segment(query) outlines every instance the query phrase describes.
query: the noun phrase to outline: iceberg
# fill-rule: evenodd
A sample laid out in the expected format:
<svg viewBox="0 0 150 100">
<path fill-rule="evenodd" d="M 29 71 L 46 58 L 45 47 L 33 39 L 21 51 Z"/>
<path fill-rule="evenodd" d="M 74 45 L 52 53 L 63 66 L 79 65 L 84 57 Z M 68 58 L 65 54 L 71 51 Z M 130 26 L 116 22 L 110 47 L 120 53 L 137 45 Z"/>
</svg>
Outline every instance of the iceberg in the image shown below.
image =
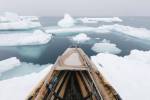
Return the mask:
<svg viewBox="0 0 150 100">
<path fill-rule="evenodd" d="M 122 22 L 123 20 L 118 17 L 106 18 L 90 18 L 84 17 L 86 18 L 80 18 L 76 19 L 79 20 L 83 22 L 84 23 L 92 23 L 105 22 Z"/>
<path fill-rule="evenodd" d="M 110 44 L 108 40 L 103 40 L 102 42 L 96 43 L 93 45 L 91 49 L 96 52 L 99 53 L 107 53 L 118 54 L 122 51 L 118 48 L 117 48 L 116 44 L 111 43 Z"/>
<path fill-rule="evenodd" d="M 16 58 L 16 57 L 13 57 L 0 61 L 0 74 L 4 72 L 14 68 L 15 67 L 19 66 L 21 64 L 19 59 Z"/>
<path fill-rule="evenodd" d="M 123 57 L 112 54 L 104 53 L 100 53 L 96 55 L 91 57 L 92 60 L 96 65 L 101 72 L 113 87 L 115 88 L 122 98 L 122 99 L 129 100 L 149 100 L 150 98 L 149 92 L 150 84 L 150 75 L 149 70 L 150 72 L 150 51 L 144 51 L 136 50 L 132 50 L 129 55 Z"/>
<path fill-rule="evenodd" d="M 84 42 L 90 40 L 90 36 L 89 38 L 85 33 L 81 33 L 77 35 L 73 37 L 72 36 L 72 40 L 76 42 Z"/>
<path fill-rule="evenodd" d="M 26 99 L 26 98 L 29 94 L 35 87 L 36 86 L 37 86 L 40 81 L 47 75 L 50 70 L 52 65 L 50 65 L 43 70 L 37 73 L 34 73 L 19 77 L 17 77 L 1 81 L 0 82 L 0 98 L 3 100 L 10 100 L 11 97 L 11 100 L 22 100 Z"/>
<path fill-rule="evenodd" d="M 75 21 L 69 14 L 65 14 L 63 20 L 62 18 L 59 22 L 58 20 L 58 26 L 63 27 L 65 28 L 74 26 L 75 22 Z"/>
<path fill-rule="evenodd" d="M 0 46 L 12 46 L 27 45 L 34 45 L 45 44 L 49 42 L 51 38 L 52 35 L 44 32 L 40 30 L 36 30 L 32 33 L 12 33 L 4 34 L 0 34 Z"/>
</svg>

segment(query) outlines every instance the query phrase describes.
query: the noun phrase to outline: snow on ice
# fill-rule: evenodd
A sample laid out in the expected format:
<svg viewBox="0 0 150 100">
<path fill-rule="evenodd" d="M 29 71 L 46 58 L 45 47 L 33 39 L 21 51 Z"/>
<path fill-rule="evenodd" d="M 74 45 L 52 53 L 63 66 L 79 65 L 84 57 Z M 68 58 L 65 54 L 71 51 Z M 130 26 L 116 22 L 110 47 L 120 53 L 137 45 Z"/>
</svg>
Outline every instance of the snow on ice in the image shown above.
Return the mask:
<svg viewBox="0 0 150 100">
<path fill-rule="evenodd" d="M 146 51 L 132 50 L 130 54 L 126 56 L 123 57 L 112 54 L 104 53 L 100 53 L 95 56 L 92 56 L 91 58 L 92 60 L 97 66 L 100 71 L 111 84 L 117 91 L 124 100 L 149 100 L 150 98 L 149 92 L 150 86 L 150 72 L 149 74 L 150 68 L 150 51 Z"/>
<path fill-rule="evenodd" d="M 119 54 L 121 51 L 117 46 L 116 44 L 110 43 L 110 41 L 105 39 L 103 40 L 101 41 L 103 42 L 95 43 L 91 49 L 96 52 L 99 53 L 106 53 Z"/>
<path fill-rule="evenodd" d="M 51 38 L 51 34 L 46 33 L 40 30 L 35 30 L 34 32 L 30 33 L 12 33 L 4 34 L 0 34 L 0 46 L 11 46 L 26 45 L 34 45 L 45 44 L 49 42 Z"/>
<path fill-rule="evenodd" d="M 32 89 L 36 87 L 41 80 L 47 75 L 50 70 L 52 65 L 50 65 L 43 70 L 37 73 L 34 73 L 26 75 L 19 77 L 17 77 L 1 81 L 0 82 L 0 96 L 2 100 L 10 100 L 11 97 L 11 100 L 22 100 L 26 99 L 26 98 L 32 90 Z"/>
<path fill-rule="evenodd" d="M 19 59 L 16 58 L 16 57 L 13 57 L 0 61 L 0 74 L 4 72 L 14 68 L 15 67 L 19 66 L 21 64 Z"/>
</svg>

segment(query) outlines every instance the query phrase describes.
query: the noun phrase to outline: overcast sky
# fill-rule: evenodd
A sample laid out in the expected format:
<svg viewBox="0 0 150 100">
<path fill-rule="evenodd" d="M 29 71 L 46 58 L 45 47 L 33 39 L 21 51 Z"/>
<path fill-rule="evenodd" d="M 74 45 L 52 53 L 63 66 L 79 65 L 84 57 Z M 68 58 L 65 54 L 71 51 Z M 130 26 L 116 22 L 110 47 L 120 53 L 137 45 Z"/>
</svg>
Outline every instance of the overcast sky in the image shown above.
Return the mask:
<svg viewBox="0 0 150 100">
<path fill-rule="evenodd" d="M 150 14 L 150 0 L 0 0 L 0 13 L 4 12 L 6 11 L 19 13 L 21 15 L 28 15 L 47 16 L 63 16 L 64 13 L 69 13 L 74 16 L 149 16 Z"/>
</svg>

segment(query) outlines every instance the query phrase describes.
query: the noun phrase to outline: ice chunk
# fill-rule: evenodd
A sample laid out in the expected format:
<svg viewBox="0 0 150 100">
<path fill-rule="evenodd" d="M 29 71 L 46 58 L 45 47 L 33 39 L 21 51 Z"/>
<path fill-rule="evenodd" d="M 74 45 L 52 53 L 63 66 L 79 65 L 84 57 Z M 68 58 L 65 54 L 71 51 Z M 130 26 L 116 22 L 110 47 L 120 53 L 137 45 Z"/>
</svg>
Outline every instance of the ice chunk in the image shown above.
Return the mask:
<svg viewBox="0 0 150 100">
<path fill-rule="evenodd" d="M 65 14 L 63 19 L 62 19 L 58 22 L 58 26 L 62 27 L 66 27 L 64 28 L 69 27 L 70 27 L 74 26 L 75 22 L 75 21 L 69 14 Z"/>
<path fill-rule="evenodd" d="M 11 69 L 20 65 L 21 64 L 19 59 L 16 58 L 16 57 L 13 57 L 0 61 L 0 74 L 3 72 L 7 71 Z"/>
<path fill-rule="evenodd" d="M 127 100 L 149 100 L 150 98 L 149 92 L 150 84 L 150 75 L 149 70 L 150 72 L 150 51 L 146 51 L 132 50 L 130 54 L 124 57 L 117 56 L 117 55 L 102 53 L 97 54 L 96 56 L 91 56 L 92 60 L 97 66 L 100 71 L 114 88 L 115 88 L 122 98 L 122 99 Z M 103 67 L 99 66 L 102 65 Z"/>
<path fill-rule="evenodd" d="M 85 33 L 81 33 L 77 35 L 73 37 L 72 36 L 72 40 L 76 42 L 84 42 L 88 40 L 90 40 L 90 36 L 89 38 Z"/>
<path fill-rule="evenodd" d="M 123 20 L 118 17 L 106 18 L 90 18 L 84 17 L 86 18 L 82 18 L 76 19 L 82 21 L 84 23 L 92 23 L 105 22 L 122 22 Z"/>
<path fill-rule="evenodd" d="M 98 53 L 107 53 L 118 54 L 122 51 L 118 48 L 117 48 L 116 44 L 110 43 L 105 40 L 103 40 L 103 41 L 99 43 L 95 43 L 92 48 L 92 50 Z"/>
<path fill-rule="evenodd" d="M 35 88 L 41 80 L 42 79 L 47 75 L 51 68 L 51 65 L 49 66 L 40 72 L 38 73 L 34 73 L 23 76 L 10 79 L 6 80 L 0 81 L 0 98 L 3 100 L 10 100 L 11 97 L 11 100 L 22 100 L 26 99 L 27 95 L 29 95 L 29 94 L 33 88 Z"/>
<path fill-rule="evenodd" d="M 26 45 L 34 45 L 45 44 L 49 42 L 51 38 L 51 34 L 46 33 L 40 30 L 36 30 L 32 33 L 13 33 L 9 34 L 11 33 L 5 34 L 0 34 L 0 46 L 11 46 Z"/>
</svg>

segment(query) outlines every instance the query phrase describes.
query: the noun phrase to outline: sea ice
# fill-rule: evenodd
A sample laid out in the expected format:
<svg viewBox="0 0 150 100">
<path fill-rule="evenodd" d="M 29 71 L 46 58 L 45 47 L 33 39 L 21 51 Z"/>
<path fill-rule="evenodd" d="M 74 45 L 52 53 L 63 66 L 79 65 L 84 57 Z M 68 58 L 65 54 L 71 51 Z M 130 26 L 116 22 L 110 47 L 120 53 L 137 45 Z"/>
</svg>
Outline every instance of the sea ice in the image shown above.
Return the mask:
<svg viewBox="0 0 150 100">
<path fill-rule="evenodd" d="M 21 64 L 19 59 L 16 58 L 16 57 L 13 57 L 0 61 L 0 74 L 11 69 L 20 65 Z"/>
<path fill-rule="evenodd" d="M 98 32 L 102 32 L 100 31 L 105 32 L 117 31 L 128 35 L 129 35 L 137 38 L 150 40 L 150 33 L 149 35 L 150 31 L 150 30 L 149 30 L 145 28 L 139 28 L 128 26 L 127 26 L 116 24 L 112 25 L 103 25 L 98 28 Z"/>
<path fill-rule="evenodd" d="M 27 17 L 23 16 L 19 16 L 15 13 L 11 13 L 7 12 L 3 15 L 5 16 L 0 16 L 0 30 L 18 30 L 29 29 L 41 27 L 40 21 L 39 23 L 37 20 L 37 17 L 33 16 L 25 16 Z M 34 21 L 35 19 L 36 21 Z"/>
<path fill-rule="evenodd" d="M 149 70 L 150 72 L 150 51 L 146 51 L 132 50 L 130 54 L 124 57 L 118 56 L 113 54 L 101 53 L 97 54 L 96 56 L 92 56 L 91 58 L 92 60 L 96 65 L 100 71 L 108 81 L 117 91 L 124 100 L 149 100 L 150 98 L 149 92 L 150 86 L 150 77 L 147 76 L 150 76 Z"/>
<path fill-rule="evenodd" d="M 92 23 L 105 22 L 122 22 L 123 20 L 118 17 L 106 18 L 90 18 L 84 17 L 86 18 L 80 18 L 76 19 L 79 20 L 83 22 L 84 23 Z"/>
<path fill-rule="evenodd" d="M 33 21 L 37 21 L 40 19 L 36 16 L 20 16 L 16 13 L 10 12 L 5 12 L 3 16 L 0 16 L 0 22 L 11 22 L 24 20 Z"/>
<path fill-rule="evenodd" d="M 58 26 L 66 28 L 74 26 L 75 22 L 75 21 L 69 14 L 65 14 L 63 19 L 62 19 L 58 22 Z"/>
<path fill-rule="evenodd" d="M 115 45 L 117 44 L 109 43 L 109 41 L 103 40 L 102 42 L 96 43 L 95 43 L 91 49 L 96 52 L 99 53 L 107 53 L 118 54 L 122 51 Z"/>
<path fill-rule="evenodd" d="M 36 30 L 32 33 L 13 33 L 9 34 L 11 33 L 5 34 L 0 34 L 0 46 L 11 46 L 26 45 L 34 45 L 45 44 L 49 42 L 51 38 L 51 34 L 46 33 L 40 30 Z"/>
<path fill-rule="evenodd" d="M 47 33 L 64 33 L 77 32 L 94 32 L 92 31 L 96 32 L 95 31 L 99 29 L 94 27 L 78 26 L 75 26 L 77 27 L 64 28 L 60 28 L 54 27 L 56 28 L 50 28 L 50 27 L 45 30 Z"/>
<path fill-rule="evenodd" d="M 26 20 L 22 20 L 20 21 L 10 22 L 4 23 L 0 23 L 0 30 L 20 30 L 29 29 L 41 27 L 41 26 L 40 22 L 33 22 Z"/>
<path fill-rule="evenodd" d="M 20 64 L 19 65 L 15 64 L 17 65 L 11 65 L 12 61 L 8 61 L 7 66 L 15 66 L 11 68 L 11 69 L 3 71 L 1 74 L 0 79 L 0 81 L 13 78 L 16 77 L 18 77 L 30 74 L 34 72 L 38 73 L 39 72 L 50 65 L 51 64 L 45 64 L 43 65 L 37 64 L 26 62 L 20 62 Z M 2 67 L 6 69 L 8 68 Z"/>
<path fill-rule="evenodd" d="M 49 65 L 48 67 L 38 73 L 34 73 L 19 77 L 17 77 L 1 81 L 0 82 L 0 98 L 3 100 L 10 100 L 11 97 L 11 100 L 22 100 L 26 99 L 26 98 L 32 90 L 32 89 L 36 87 L 41 80 L 42 79 L 47 75 L 50 70 L 52 65 Z"/>
<path fill-rule="evenodd" d="M 89 38 L 85 33 L 81 33 L 77 35 L 73 37 L 72 36 L 72 40 L 76 42 L 84 42 L 88 40 L 90 40 L 90 36 Z"/>
</svg>

